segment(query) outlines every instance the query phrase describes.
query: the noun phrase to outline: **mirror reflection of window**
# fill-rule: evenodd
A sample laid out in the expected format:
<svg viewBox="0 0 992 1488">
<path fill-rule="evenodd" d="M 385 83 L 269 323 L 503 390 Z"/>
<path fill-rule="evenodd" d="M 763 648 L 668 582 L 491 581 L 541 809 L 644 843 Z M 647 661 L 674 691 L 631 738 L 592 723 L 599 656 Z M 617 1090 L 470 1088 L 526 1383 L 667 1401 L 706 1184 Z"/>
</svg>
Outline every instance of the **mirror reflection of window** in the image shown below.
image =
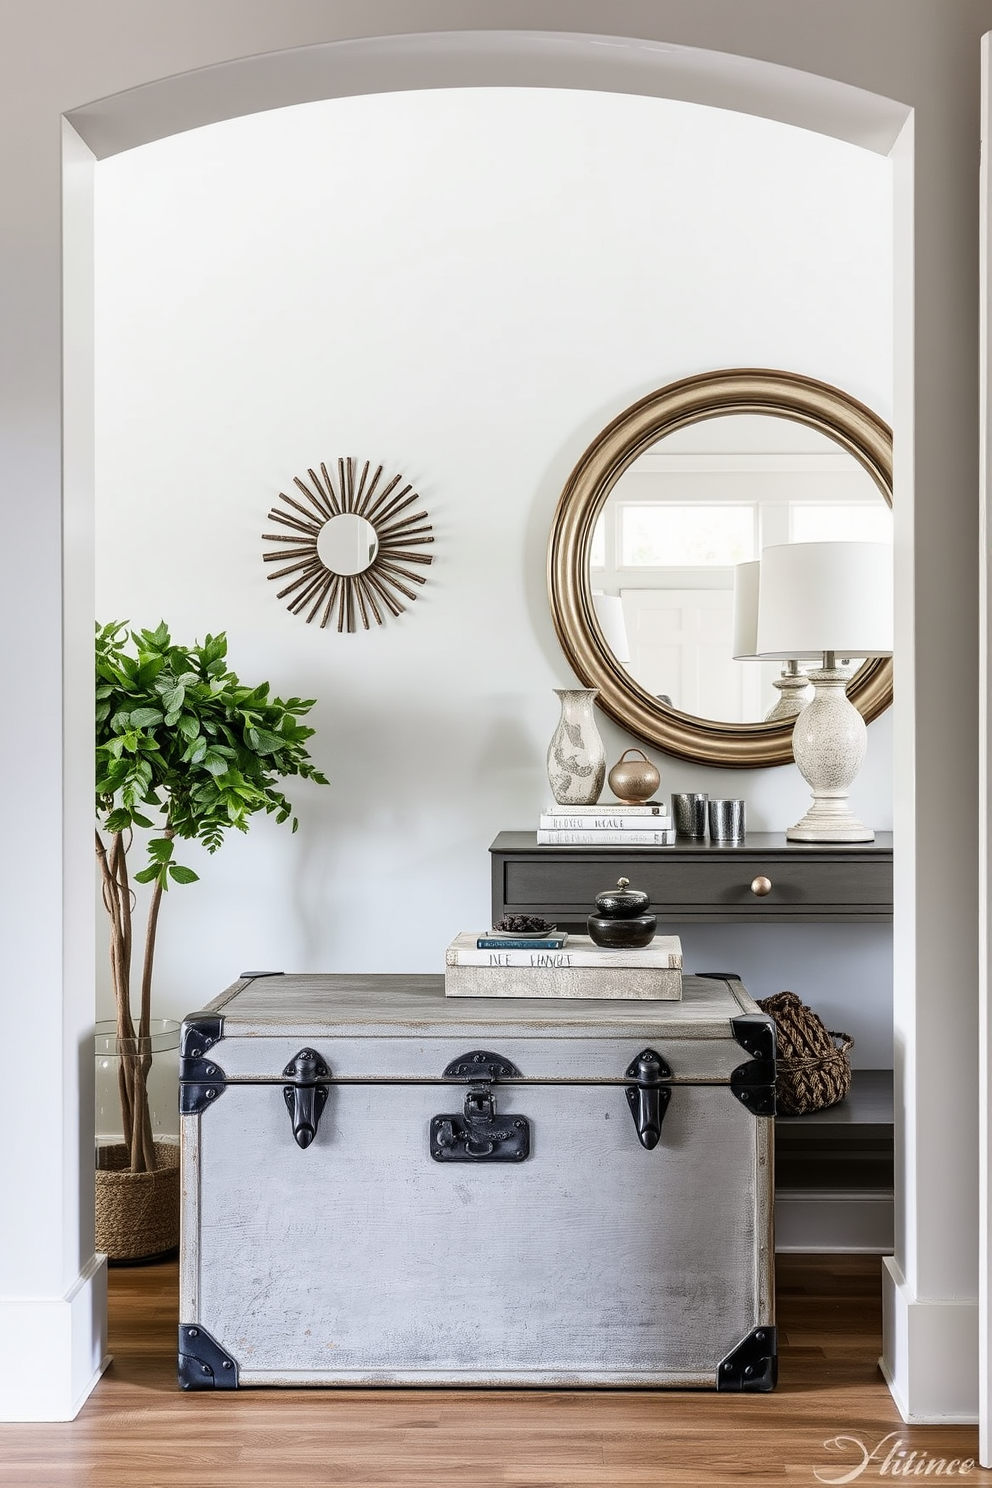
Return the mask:
<svg viewBox="0 0 992 1488">
<path fill-rule="evenodd" d="M 620 543 L 621 561 L 624 566 L 697 567 L 730 566 L 753 559 L 755 555 L 757 508 L 750 504 L 716 506 L 709 504 L 686 505 L 658 501 L 648 504 L 620 505 Z"/>
<path fill-rule="evenodd" d="M 836 442 L 796 421 L 757 414 L 710 417 L 667 436 L 638 458 L 617 481 L 595 526 L 590 559 L 590 579 L 595 589 L 621 598 L 631 656 L 625 670 L 654 697 L 668 695 L 677 710 L 707 719 L 742 723 L 762 720 L 778 697 L 773 685 L 781 664 L 732 660 L 733 566 L 759 556 L 762 547 L 789 541 L 850 540 L 892 540 L 892 511 L 860 463 Z"/>
</svg>

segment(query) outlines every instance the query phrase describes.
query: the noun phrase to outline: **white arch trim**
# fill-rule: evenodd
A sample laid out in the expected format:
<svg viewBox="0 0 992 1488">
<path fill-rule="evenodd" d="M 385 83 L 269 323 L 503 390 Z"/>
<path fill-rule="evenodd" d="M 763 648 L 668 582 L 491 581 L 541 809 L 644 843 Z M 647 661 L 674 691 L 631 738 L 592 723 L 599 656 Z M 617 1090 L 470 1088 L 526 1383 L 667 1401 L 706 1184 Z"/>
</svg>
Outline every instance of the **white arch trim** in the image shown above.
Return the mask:
<svg viewBox="0 0 992 1488">
<path fill-rule="evenodd" d="M 239 116 L 324 99 L 393 91 L 492 86 L 554 87 L 657 96 L 762 116 L 837 138 L 887 155 L 911 112 L 905 105 L 835 80 L 756 59 L 644 39 L 542 32 L 477 31 L 413 34 L 326 43 L 240 59 L 157 80 L 70 111 L 66 117 L 98 160 L 174 134 Z"/>
</svg>

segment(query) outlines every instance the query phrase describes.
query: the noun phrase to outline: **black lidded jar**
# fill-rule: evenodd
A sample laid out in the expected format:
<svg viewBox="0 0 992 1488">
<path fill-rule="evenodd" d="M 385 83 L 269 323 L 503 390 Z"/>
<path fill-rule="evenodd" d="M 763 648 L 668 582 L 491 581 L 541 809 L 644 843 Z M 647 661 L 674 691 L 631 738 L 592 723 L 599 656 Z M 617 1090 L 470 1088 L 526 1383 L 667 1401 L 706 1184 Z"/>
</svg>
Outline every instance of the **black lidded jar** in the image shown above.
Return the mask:
<svg viewBox="0 0 992 1488">
<path fill-rule="evenodd" d="M 599 946 L 617 949 L 646 947 L 654 937 L 657 926 L 657 916 L 649 912 L 650 898 L 644 891 L 629 888 L 629 879 L 621 877 L 618 881 L 616 888 L 603 891 L 596 896 L 596 912 L 587 918 L 587 928 L 591 939 Z"/>
</svg>

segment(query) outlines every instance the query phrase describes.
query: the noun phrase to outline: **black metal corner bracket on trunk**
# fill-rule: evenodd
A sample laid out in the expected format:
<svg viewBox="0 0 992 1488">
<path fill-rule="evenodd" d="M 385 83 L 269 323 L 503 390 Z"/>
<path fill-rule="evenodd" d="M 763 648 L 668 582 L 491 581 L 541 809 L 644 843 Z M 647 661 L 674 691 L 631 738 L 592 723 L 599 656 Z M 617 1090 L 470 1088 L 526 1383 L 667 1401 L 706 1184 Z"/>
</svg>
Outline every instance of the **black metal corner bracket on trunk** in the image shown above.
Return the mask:
<svg viewBox="0 0 992 1488">
<path fill-rule="evenodd" d="M 744 1014 L 730 1020 L 734 1038 L 754 1058 L 732 1070 L 730 1078 L 730 1088 L 735 1097 L 756 1116 L 774 1116 L 776 1111 L 775 1092 L 776 1066 L 776 1027 L 773 1019 L 767 1014 Z"/>
<path fill-rule="evenodd" d="M 322 1057 L 312 1048 L 304 1048 L 297 1053 L 283 1071 L 283 1076 L 293 1082 L 283 1087 L 283 1095 L 291 1117 L 293 1133 L 297 1145 L 304 1149 L 310 1146 L 316 1136 L 321 1116 L 328 1098 L 327 1082 L 331 1077 L 331 1070 Z"/>
<path fill-rule="evenodd" d="M 224 1019 L 222 1015 L 196 1016 L 184 1020 L 181 1028 L 180 1041 L 180 1078 L 184 1078 L 182 1071 L 183 1062 L 187 1060 L 199 1060 L 205 1057 L 210 1049 L 224 1038 Z"/>
<path fill-rule="evenodd" d="M 238 1364 L 208 1332 L 198 1325 L 180 1325 L 179 1327 L 178 1378 L 181 1388 L 185 1390 L 238 1389 Z"/>
<path fill-rule="evenodd" d="M 717 1374 L 717 1390 L 722 1391 L 761 1393 L 772 1391 L 777 1382 L 777 1329 L 772 1325 L 764 1325 L 754 1329 L 719 1364 Z"/>
<path fill-rule="evenodd" d="M 626 1087 L 626 1094 L 641 1144 L 650 1151 L 657 1146 L 661 1136 L 662 1123 L 671 1098 L 671 1089 L 665 1082 L 671 1080 L 672 1072 L 666 1061 L 654 1049 L 648 1048 L 641 1052 L 625 1071 L 626 1077 L 637 1082 Z"/>
<path fill-rule="evenodd" d="M 180 1035 L 179 1102 L 180 1115 L 196 1115 L 202 1113 L 223 1094 L 226 1087 L 226 1073 L 207 1053 L 223 1039 L 223 1016 L 207 1016 L 187 1019 L 183 1022 Z"/>
<path fill-rule="evenodd" d="M 769 1014 L 743 1014 L 731 1019 L 734 1040 L 756 1059 L 768 1062 L 773 1065 L 776 1057 L 776 1024 Z"/>
</svg>

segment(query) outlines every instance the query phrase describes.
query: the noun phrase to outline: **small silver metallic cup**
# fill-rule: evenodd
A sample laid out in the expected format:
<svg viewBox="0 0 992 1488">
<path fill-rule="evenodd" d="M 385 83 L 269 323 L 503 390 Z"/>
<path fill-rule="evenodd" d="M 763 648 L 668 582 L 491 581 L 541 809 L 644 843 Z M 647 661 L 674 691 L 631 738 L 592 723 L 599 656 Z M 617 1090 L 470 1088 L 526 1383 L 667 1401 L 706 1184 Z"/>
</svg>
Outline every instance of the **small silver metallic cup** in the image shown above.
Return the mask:
<svg viewBox="0 0 992 1488">
<path fill-rule="evenodd" d="M 734 843 L 743 842 L 745 835 L 745 802 L 741 799 L 715 799 L 708 802 L 709 835 L 712 842 Z"/>
<path fill-rule="evenodd" d="M 674 822 L 677 836 L 700 840 L 705 839 L 707 828 L 707 805 L 708 797 L 706 793 L 681 793 L 672 795 L 672 803 Z"/>
</svg>

